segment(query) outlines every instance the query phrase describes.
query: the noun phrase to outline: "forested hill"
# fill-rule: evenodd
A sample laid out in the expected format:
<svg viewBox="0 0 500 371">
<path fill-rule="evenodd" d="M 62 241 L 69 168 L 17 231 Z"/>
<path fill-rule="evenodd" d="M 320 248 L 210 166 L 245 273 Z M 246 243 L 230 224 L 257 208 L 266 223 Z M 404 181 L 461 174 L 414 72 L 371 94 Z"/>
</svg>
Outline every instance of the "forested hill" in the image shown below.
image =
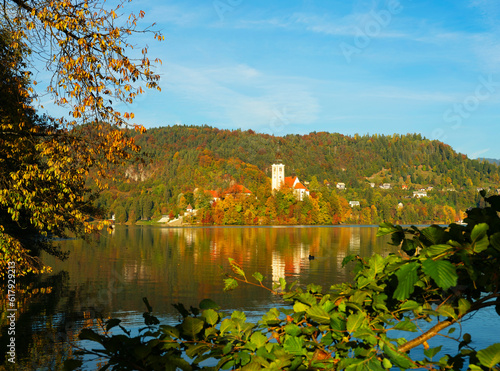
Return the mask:
<svg viewBox="0 0 500 371">
<path fill-rule="evenodd" d="M 326 180 L 333 183 L 342 182 L 351 187 L 358 187 L 369 177 L 380 175 L 390 182 L 407 181 L 410 175 L 412 183 L 423 184 L 485 187 L 499 182 L 499 167 L 486 161 L 469 160 L 465 155 L 458 154 L 449 146 L 441 142 L 427 140 L 418 134 L 396 135 L 391 136 L 377 135 L 352 137 L 334 133 L 314 132 L 307 135 L 288 135 L 284 137 L 275 137 L 250 131 L 232 130 L 221 130 L 207 126 L 201 127 L 174 126 L 151 129 L 135 138 L 159 167 L 158 175 L 180 176 L 183 171 L 178 165 L 189 167 L 189 175 L 194 171 L 207 177 L 210 184 L 217 185 L 217 178 L 203 172 L 203 168 L 213 168 L 213 163 L 218 161 L 221 166 L 227 167 L 227 163 L 244 163 L 248 166 L 257 168 L 269 175 L 270 165 L 275 162 L 278 154 L 286 167 L 287 175 L 296 174 L 300 179 L 309 180 L 315 175 L 320 182 Z M 181 189 L 202 185 L 195 183 L 196 179 L 183 179 L 183 184 L 176 185 Z M 243 174 L 237 172 L 228 175 L 239 177 Z M 227 174 L 218 172 L 221 178 Z"/>
<path fill-rule="evenodd" d="M 127 177 L 118 181 L 114 186 L 121 194 L 149 194 L 154 201 L 156 214 L 175 209 L 180 193 L 191 193 L 197 188 L 207 190 L 223 190 L 235 183 L 241 184 L 250 189 L 257 198 L 266 199 L 270 194 L 271 165 L 280 157 L 285 166 L 286 176 L 297 175 L 301 181 L 309 182 L 315 178 L 321 186 L 328 185 L 333 189 L 337 183 L 342 182 L 350 189 L 366 189 L 370 183 L 375 183 L 377 188 L 381 183 L 390 183 L 394 189 L 400 189 L 405 185 L 410 190 L 431 187 L 461 190 L 481 188 L 500 188 L 500 171 L 498 165 L 486 161 L 470 160 L 464 155 L 456 153 L 450 146 L 438 141 L 427 140 L 418 134 L 394 135 L 357 135 L 353 137 L 335 133 L 313 132 L 307 135 L 288 135 L 280 137 L 239 130 L 222 130 L 206 126 L 174 126 L 150 129 L 144 134 L 135 134 L 136 141 L 147 155 L 145 165 L 131 165 L 127 170 Z M 113 200 L 106 200 L 105 206 L 111 206 Z"/>
</svg>

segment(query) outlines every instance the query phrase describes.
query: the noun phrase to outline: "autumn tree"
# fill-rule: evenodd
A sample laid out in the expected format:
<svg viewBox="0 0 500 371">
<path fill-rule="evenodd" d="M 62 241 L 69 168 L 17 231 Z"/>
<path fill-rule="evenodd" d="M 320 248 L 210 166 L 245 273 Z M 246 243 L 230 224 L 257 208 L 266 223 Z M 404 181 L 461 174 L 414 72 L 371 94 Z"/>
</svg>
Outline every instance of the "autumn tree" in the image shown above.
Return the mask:
<svg viewBox="0 0 500 371">
<path fill-rule="evenodd" d="M 143 132 L 143 127 L 130 123 L 134 113 L 117 111 L 112 104 L 133 102 L 136 96 L 144 92 L 139 84 L 158 89 L 159 76 L 154 73 L 145 46 L 137 59 L 132 59 L 132 36 L 138 32 L 152 32 L 158 41 L 162 36 L 149 30 L 139 30 L 136 22 L 145 15 L 142 11 L 137 15 L 122 16 L 125 1 L 110 9 L 102 0 L 85 0 L 81 1 L 61 0 L 51 1 L 5 0 L 2 7 L 0 65 L 2 100 L 0 115 L 0 247 L 2 252 L 0 266 L 2 272 L 7 261 L 17 261 L 19 273 L 40 272 L 44 266 L 35 258 L 41 250 L 61 256 L 50 244 L 51 236 L 64 237 L 68 231 L 80 236 L 102 226 L 88 222 L 99 215 L 92 205 L 93 198 L 106 187 L 106 178 L 110 167 L 132 157 L 139 148 L 122 128 L 132 128 Z M 31 61 L 46 62 L 43 68 L 51 74 L 51 80 L 46 82 L 46 92 L 53 104 L 70 113 L 68 117 L 39 116 L 35 111 L 37 94 L 29 70 L 34 68 Z M 89 182 L 94 184 L 92 193 L 88 187 Z"/>
</svg>

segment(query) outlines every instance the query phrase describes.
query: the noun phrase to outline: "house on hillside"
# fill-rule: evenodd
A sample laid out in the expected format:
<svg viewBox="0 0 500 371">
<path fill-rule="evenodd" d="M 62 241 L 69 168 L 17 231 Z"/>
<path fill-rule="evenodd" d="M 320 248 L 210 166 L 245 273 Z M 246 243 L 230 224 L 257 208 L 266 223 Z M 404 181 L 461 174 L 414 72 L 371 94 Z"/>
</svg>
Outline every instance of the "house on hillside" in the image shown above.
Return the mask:
<svg viewBox="0 0 500 371">
<path fill-rule="evenodd" d="M 206 194 L 210 196 L 210 204 L 211 204 L 220 200 L 220 196 L 218 192 L 214 190 L 208 190 L 207 189 Z"/>
<path fill-rule="evenodd" d="M 356 206 L 358 207 L 360 206 L 360 202 L 358 201 L 349 201 L 349 204 L 351 208 Z"/>
<path fill-rule="evenodd" d="M 387 189 L 385 190 L 391 189 L 391 184 L 389 183 L 384 183 L 379 187 L 382 189 Z"/>
<path fill-rule="evenodd" d="M 424 190 L 418 190 L 420 191 L 415 191 L 413 192 L 413 196 L 414 198 L 418 198 L 427 197 L 427 192 Z"/>
<path fill-rule="evenodd" d="M 251 195 L 252 193 L 251 191 L 244 186 L 239 184 L 234 184 L 228 188 L 224 193 L 227 195 L 239 196 L 243 196 L 247 197 Z"/>
<path fill-rule="evenodd" d="M 340 183 L 340 182 L 336 184 L 336 187 L 341 190 L 344 190 L 346 188 L 345 183 Z"/>
</svg>

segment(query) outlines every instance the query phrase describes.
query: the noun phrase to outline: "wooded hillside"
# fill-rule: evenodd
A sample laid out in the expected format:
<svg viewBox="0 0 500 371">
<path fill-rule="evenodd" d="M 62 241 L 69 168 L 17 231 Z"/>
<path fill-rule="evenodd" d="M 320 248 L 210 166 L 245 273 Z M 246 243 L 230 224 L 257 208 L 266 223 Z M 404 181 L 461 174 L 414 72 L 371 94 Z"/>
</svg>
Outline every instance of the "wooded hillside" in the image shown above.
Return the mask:
<svg viewBox="0 0 500 371">
<path fill-rule="evenodd" d="M 206 209 L 207 213 L 199 213 L 194 221 L 200 223 L 203 214 L 207 224 L 317 223 L 326 224 L 342 222 L 377 223 L 383 220 L 406 223 L 449 222 L 460 219 L 462 211 L 476 201 L 478 188 L 490 189 L 493 194 L 500 186 L 500 170 L 498 165 L 485 161 L 471 160 L 441 142 L 428 140 L 417 134 L 385 136 L 381 135 L 347 136 L 333 133 L 315 132 L 305 135 L 288 135 L 280 138 L 251 131 L 223 130 L 206 126 L 174 126 L 151 129 L 142 134 L 133 133 L 138 144 L 142 146 L 144 157 L 143 164 L 132 164 L 123 169 L 109 190 L 104 193 L 98 203 L 108 209 L 107 217 L 114 213 L 119 222 L 132 222 L 168 214 L 182 214 L 189 203 L 196 209 Z M 280 194 L 273 195 L 270 187 L 271 167 L 281 157 L 287 176 L 296 175 L 311 190 L 311 197 L 302 203 L 292 199 L 279 205 Z M 213 190 L 222 195 L 234 184 L 241 184 L 250 190 L 252 195 L 243 199 L 231 196 L 238 205 L 237 218 L 216 218 L 215 204 L 210 205 L 204 191 Z M 413 197 L 413 190 L 427 190 L 427 197 L 417 199 Z M 352 208 L 347 203 L 353 200 L 360 201 L 360 206 Z M 379 187 L 382 183 L 390 183 L 391 189 L 386 190 Z M 338 190 L 336 183 L 345 183 L 346 190 Z M 234 206 L 224 205 L 223 215 Z M 314 217 L 314 207 L 322 217 Z M 319 205 L 303 206 L 313 201 Z"/>
</svg>

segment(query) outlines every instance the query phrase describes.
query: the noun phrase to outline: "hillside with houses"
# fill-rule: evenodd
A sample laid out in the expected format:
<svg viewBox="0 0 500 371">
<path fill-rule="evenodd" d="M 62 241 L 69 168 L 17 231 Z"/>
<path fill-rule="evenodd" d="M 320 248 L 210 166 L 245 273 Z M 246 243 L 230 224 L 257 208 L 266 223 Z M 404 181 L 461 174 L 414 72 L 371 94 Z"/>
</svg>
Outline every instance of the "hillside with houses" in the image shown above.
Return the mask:
<svg viewBox="0 0 500 371">
<path fill-rule="evenodd" d="M 238 130 L 222 130 L 206 126 L 174 126 L 151 129 L 142 134 L 132 133 L 143 151 L 142 160 L 116 170 L 115 180 L 96 202 L 104 211 L 103 217 L 112 218 L 119 223 L 133 223 L 150 220 L 179 224 L 227 225 L 312 224 L 374 224 L 386 221 L 408 224 L 413 223 L 447 223 L 461 220 L 465 209 L 479 200 L 478 193 L 483 189 L 491 194 L 500 191 L 500 167 L 490 161 L 471 160 L 441 142 L 428 140 L 417 134 L 384 136 L 380 135 L 348 136 L 325 132 L 279 137 Z"/>
</svg>

